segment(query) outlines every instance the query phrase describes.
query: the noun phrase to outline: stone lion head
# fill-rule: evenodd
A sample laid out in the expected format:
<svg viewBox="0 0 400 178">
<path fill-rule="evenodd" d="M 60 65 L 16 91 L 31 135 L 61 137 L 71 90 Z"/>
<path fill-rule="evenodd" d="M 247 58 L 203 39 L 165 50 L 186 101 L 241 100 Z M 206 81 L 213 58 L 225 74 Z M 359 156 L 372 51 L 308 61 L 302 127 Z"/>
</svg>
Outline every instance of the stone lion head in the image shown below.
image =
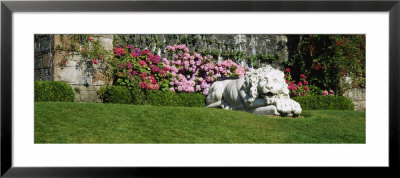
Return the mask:
<svg viewBox="0 0 400 178">
<path fill-rule="evenodd" d="M 244 83 L 242 89 L 246 92 L 247 96 L 245 99 L 245 102 L 250 103 L 254 102 L 256 98 L 260 97 L 265 99 L 266 104 L 272 104 L 276 99 L 280 99 L 289 98 L 289 92 L 287 83 L 285 81 L 283 72 L 274 68 L 270 66 L 265 67 L 261 68 L 247 72 L 245 76 Z"/>
</svg>

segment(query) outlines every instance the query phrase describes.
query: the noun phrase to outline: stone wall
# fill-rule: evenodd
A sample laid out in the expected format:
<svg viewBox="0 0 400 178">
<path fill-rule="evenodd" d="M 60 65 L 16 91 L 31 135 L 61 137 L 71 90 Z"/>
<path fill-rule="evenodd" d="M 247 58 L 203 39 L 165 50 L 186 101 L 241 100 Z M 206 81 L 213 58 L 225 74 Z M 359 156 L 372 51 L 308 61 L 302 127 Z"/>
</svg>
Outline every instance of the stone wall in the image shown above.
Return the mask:
<svg viewBox="0 0 400 178">
<path fill-rule="evenodd" d="M 93 64 L 90 59 L 86 59 L 80 54 L 81 46 L 80 42 L 75 40 L 73 35 L 36 35 L 37 41 L 35 41 L 35 80 L 58 81 L 63 81 L 69 83 L 75 91 L 75 101 L 79 102 L 101 102 L 97 95 L 97 91 L 101 86 L 110 85 L 112 84 L 112 80 L 105 75 L 105 64 L 100 62 L 97 64 Z M 100 40 L 106 50 L 109 50 L 112 54 L 112 35 L 98 35 L 94 37 Z M 65 63 L 61 62 L 65 59 L 67 59 Z M 69 53 L 69 56 L 64 54 Z"/>
<path fill-rule="evenodd" d="M 346 91 L 343 95 L 349 98 L 354 101 L 355 106 L 355 110 L 360 110 L 365 111 L 366 109 L 366 89 L 357 88 L 353 88 Z"/>
<path fill-rule="evenodd" d="M 34 76 L 35 80 L 48 81 L 49 81 L 53 80 L 52 75 L 53 77 L 54 68 L 52 60 L 53 60 L 54 44 L 53 35 L 35 35 L 34 54 Z"/>
<path fill-rule="evenodd" d="M 128 34 L 124 35 L 120 35 L 124 41 L 127 41 L 135 47 L 147 48 L 148 49 L 162 55 L 167 51 L 160 50 L 156 51 L 157 43 L 173 45 L 174 44 L 186 44 L 190 50 L 198 50 L 200 51 L 204 49 L 216 50 L 220 52 L 219 59 L 217 60 L 224 60 L 227 58 L 222 58 L 221 54 L 225 52 L 238 51 L 244 52 L 245 57 L 260 54 L 264 54 L 279 55 L 281 60 L 288 60 L 288 51 L 287 44 L 288 40 L 286 35 L 273 34 L 268 35 L 264 34 L 177 34 L 138 34 L 134 35 Z M 230 59 L 244 66 L 247 61 L 243 58 L 239 59 Z M 278 60 L 277 63 L 281 63 Z M 156 43 L 151 43 L 155 41 Z M 264 64 L 259 66 L 266 65 Z"/>
</svg>

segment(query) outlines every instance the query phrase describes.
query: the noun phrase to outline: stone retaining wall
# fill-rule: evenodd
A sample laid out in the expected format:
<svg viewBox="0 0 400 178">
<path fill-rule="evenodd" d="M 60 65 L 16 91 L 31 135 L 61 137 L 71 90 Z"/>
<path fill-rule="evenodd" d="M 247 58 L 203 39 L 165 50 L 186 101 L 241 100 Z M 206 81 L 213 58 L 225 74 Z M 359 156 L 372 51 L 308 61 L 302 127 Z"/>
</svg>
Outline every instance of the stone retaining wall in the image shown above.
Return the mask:
<svg viewBox="0 0 400 178">
<path fill-rule="evenodd" d="M 35 42 L 35 80 L 59 81 L 63 81 L 71 85 L 75 92 L 75 101 L 79 102 L 101 102 L 97 95 L 97 91 L 101 86 L 110 85 L 112 84 L 112 80 L 105 75 L 105 63 L 92 64 L 91 59 L 86 59 L 80 54 L 81 46 L 79 42 L 73 41 L 73 35 L 51 35 L 41 36 L 37 35 L 34 37 L 40 39 Z M 99 39 L 103 45 L 104 48 L 112 53 L 112 35 L 97 35 L 95 38 Z M 66 63 L 61 63 L 65 56 L 68 60 Z M 70 55 L 64 56 L 67 51 Z M 36 51 L 36 45 L 38 48 Z"/>
<path fill-rule="evenodd" d="M 183 40 L 190 50 L 196 50 L 200 51 L 206 49 L 219 52 L 220 54 L 216 60 L 226 60 L 222 57 L 222 53 L 226 53 L 239 51 L 243 52 L 245 57 L 254 56 L 260 54 L 267 55 L 273 55 L 277 54 L 280 58 L 280 60 L 288 60 L 288 49 L 287 47 L 288 39 L 286 35 L 274 34 L 235 34 L 174 34 L 120 34 L 117 38 L 127 41 L 135 47 L 147 48 L 161 55 L 165 54 L 167 52 L 159 49 L 157 52 L 157 44 L 162 44 L 166 43 L 172 45 L 181 44 Z M 241 58 L 235 59 L 229 58 L 232 60 L 244 66 L 246 65 L 247 59 Z M 260 63 L 259 66 L 265 66 L 265 63 Z M 282 61 L 276 61 L 277 65 Z"/>
<path fill-rule="evenodd" d="M 54 44 L 53 35 L 35 35 L 34 58 L 34 76 L 35 80 L 47 81 L 51 81 L 53 80 L 52 76 L 54 71 L 53 70 L 54 68 L 52 60 L 53 60 Z"/>
<path fill-rule="evenodd" d="M 353 88 L 346 91 L 343 95 L 349 98 L 354 101 L 355 106 L 355 110 L 360 110 L 365 111 L 366 109 L 366 89 L 357 88 Z"/>
<path fill-rule="evenodd" d="M 224 51 L 236 51 L 238 50 L 244 52 L 246 56 L 249 56 L 259 54 L 276 54 L 280 55 L 282 59 L 287 59 L 287 45 L 288 40 L 286 35 L 272 34 L 273 35 L 257 34 L 239 34 L 235 35 L 227 34 L 228 35 L 220 34 L 204 34 L 192 35 L 188 34 L 179 36 L 187 36 L 195 40 L 187 45 L 191 50 L 198 49 L 214 49 L 218 50 L 222 53 Z M 141 47 L 145 47 L 147 45 L 142 45 L 148 43 L 146 39 L 150 39 L 152 35 L 126 35 L 127 39 L 131 38 L 138 45 L 140 44 Z M 166 35 L 155 35 L 157 40 L 163 42 L 170 41 L 171 45 L 178 43 L 177 35 L 165 34 Z M 154 47 L 149 45 L 147 48 L 151 49 Z"/>
</svg>

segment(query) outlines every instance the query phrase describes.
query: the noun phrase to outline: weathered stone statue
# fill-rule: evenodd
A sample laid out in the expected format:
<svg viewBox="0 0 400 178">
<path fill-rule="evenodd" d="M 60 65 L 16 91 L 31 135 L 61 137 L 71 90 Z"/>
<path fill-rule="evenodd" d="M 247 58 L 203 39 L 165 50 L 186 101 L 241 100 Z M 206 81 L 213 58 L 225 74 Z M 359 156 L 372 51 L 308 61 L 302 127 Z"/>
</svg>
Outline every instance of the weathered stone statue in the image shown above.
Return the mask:
<svg viewBox="0 0 400 178">
<path fill-rule="evenodd" d="M 217 108 L 219 107 L 224 109 L 239 110 L 243 110 L 251 113 L 267 115 L 295 116 L 299 116 L 302 110 L 299 103 L 291 99 L 290 100 L 288 86 L 284 78 L 284 73 L 270 66 L 265 67 L 247 72 L 245 76 L 234 80 L 228 80 L 213 82 L 206 100 L 208 108 Z"/>
</svg>

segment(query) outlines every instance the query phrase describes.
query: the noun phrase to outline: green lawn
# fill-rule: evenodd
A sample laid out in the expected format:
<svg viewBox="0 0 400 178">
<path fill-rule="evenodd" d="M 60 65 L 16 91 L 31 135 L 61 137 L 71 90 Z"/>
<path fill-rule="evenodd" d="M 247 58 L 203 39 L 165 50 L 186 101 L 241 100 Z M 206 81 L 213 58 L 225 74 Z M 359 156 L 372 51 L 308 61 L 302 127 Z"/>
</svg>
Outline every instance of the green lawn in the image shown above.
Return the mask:
<svg viewBox="0 0 400 178">
<path fill-rule="evenodd" d="M 218 109 L 182 107 L 165 107 L 142 105 L 133 105 L 90 103 L 79 103 L 35 102 L 35 143 L 365 143 L 365 112 L 353 111 L 325 110 L 305 110 L 300 118 L 286 118 L 266 116 L 261 116 L 239 111 L 229 111 Z"/>
</svg>

